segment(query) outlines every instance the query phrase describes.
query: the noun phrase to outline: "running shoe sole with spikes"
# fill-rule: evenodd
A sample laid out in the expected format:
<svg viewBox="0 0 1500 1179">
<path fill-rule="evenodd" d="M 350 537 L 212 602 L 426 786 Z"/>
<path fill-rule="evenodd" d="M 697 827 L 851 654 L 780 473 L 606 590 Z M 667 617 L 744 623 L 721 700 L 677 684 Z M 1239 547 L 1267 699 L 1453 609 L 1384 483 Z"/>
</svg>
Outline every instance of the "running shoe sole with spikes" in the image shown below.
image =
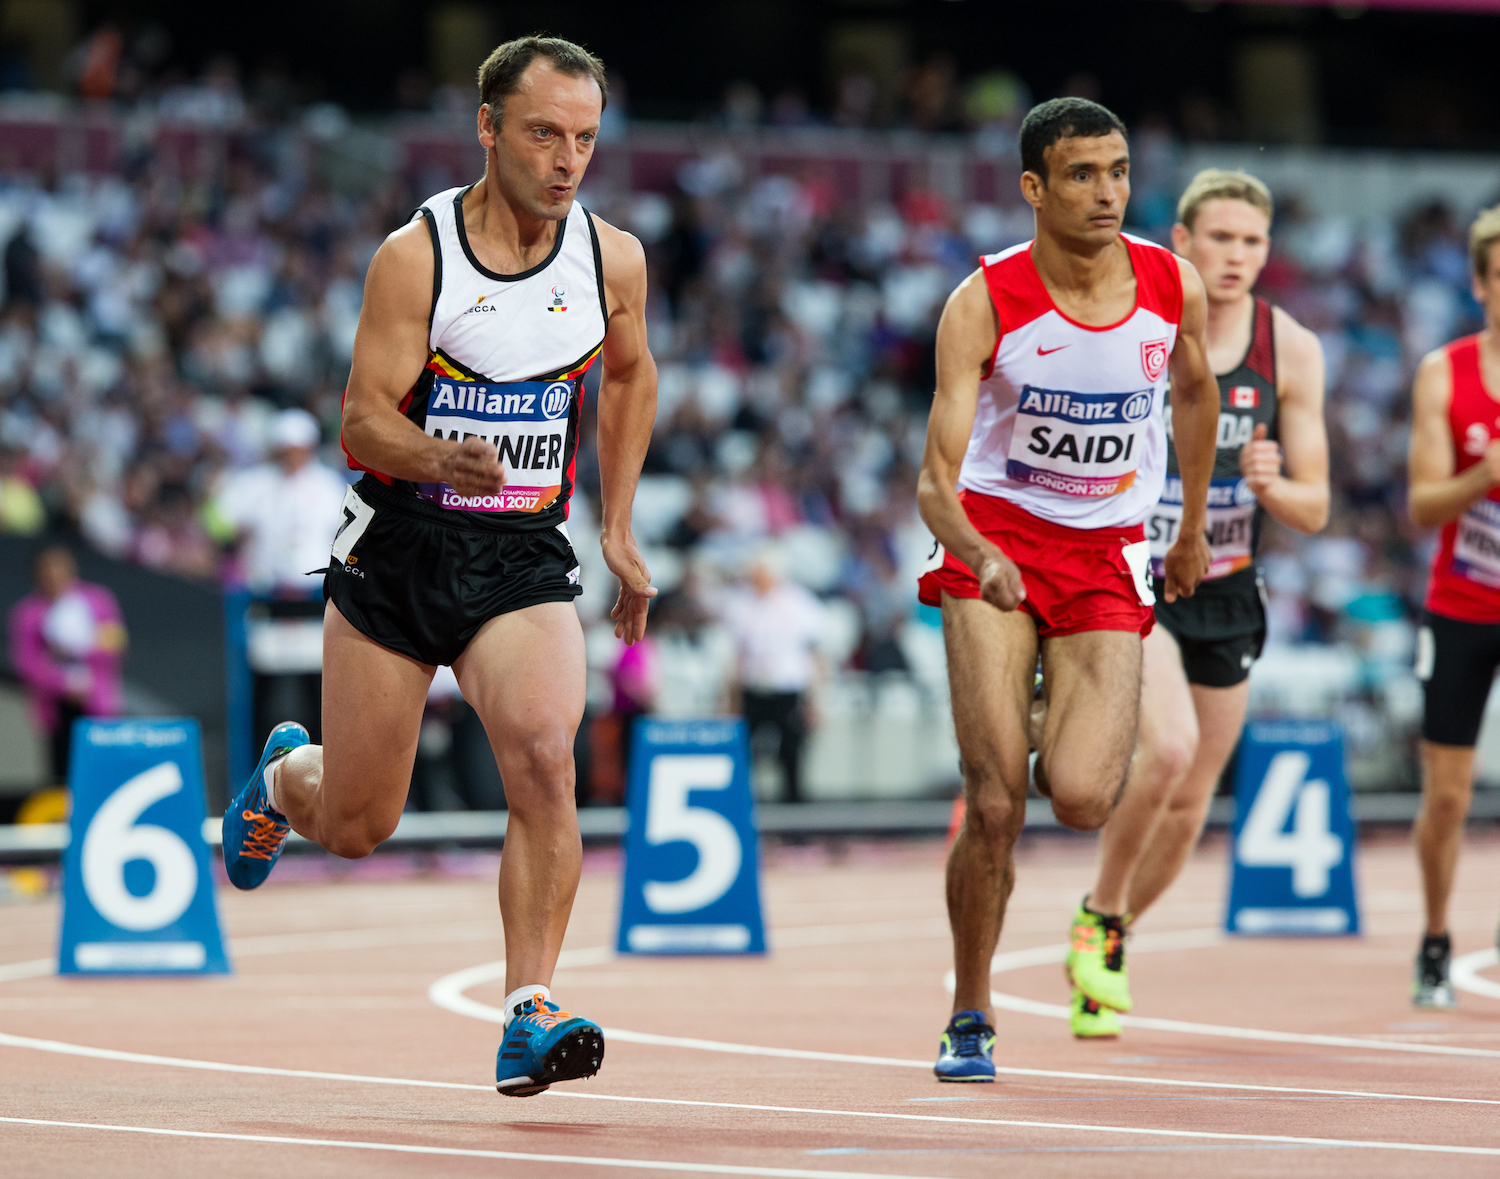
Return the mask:
<svg viewBox="0 0 1500 1179">
<path fill-rule="evenodd" d="M 508 1026 L 496 1057 L 496 1090 L 504 1096 L 527 1097 L 543 1092 L 554 1083 L 591 1077 L 597 1073 L 604 1055 L 603 1031 L 590 1020 L 563 1012 L 554 1004 L 538 995 L 519 1009 L 521 1013 Z"/>
</svg>

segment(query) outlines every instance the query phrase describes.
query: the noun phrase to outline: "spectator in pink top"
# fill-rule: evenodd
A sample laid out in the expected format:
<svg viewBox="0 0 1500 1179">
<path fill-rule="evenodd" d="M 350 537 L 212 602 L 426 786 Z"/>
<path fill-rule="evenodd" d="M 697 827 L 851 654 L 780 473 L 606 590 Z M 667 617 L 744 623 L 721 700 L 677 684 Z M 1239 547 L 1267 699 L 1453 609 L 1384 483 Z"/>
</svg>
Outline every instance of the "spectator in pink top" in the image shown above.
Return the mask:
<svg viewBox="0 0 1500 1179">
<path fill-rule="evenodd" d="M 34 562 L 35 591 L 15 604 L 9 618 L 10 661 L 29 693 L 34 721 L 50 742 L 53 783 L 66 784 L 71 722 L 81 717 L 108 717 L 118 715 L 121 708 L 121 672 L 127 636 L 116 598 L 106 587 L 80 581 L 74 556 L 65 547 L 53 546 L 40 551 Z"/>
</svg>

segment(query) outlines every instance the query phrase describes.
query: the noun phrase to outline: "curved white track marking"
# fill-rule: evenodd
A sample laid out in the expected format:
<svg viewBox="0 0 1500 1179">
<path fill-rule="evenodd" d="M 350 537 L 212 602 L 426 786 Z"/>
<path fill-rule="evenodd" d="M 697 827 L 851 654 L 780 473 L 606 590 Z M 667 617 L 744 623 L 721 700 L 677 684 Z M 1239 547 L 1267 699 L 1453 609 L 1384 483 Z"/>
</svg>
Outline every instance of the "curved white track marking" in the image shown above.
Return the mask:
<svg viewBox="0 0 1500 1179">
<path fill-rule="evenodd" d="M 1285 1032 L 1128 1015 L 1119 1016 L 1123 1026 L 1150 1030 L 1238 1039 L 1384 1051 L 1500 1059 L 1500 1050 L 1382 1040 L 1371 1038 Z M 1132 953 L 1204 947 L 1219 944 L 1229 939 L 1215 928 L 1133 936 L 1129 947 Z M 999 954 L 992 961 L 992 974 L 1065 961 L 1068 943 L 1059 943 Z M 990 999 L 996 1007 L 1020 1013 L 1067 1020 L 1071 1015 L 1068 1006 L 1037 1001 L 993 990 Z M 1479 985 L 1464 988 L 1500 997 L 1500 987 L 1470 973 L 1470 981 Z M 954 989 L 954 976 L 950 969 L 944 981 L 950 995 Z M 1495 961 L 1495 951 L 1485 951 L 1469 958 L 1488 957 L 1488 963 Z M 1453 963 L 1455 976 L 1460 962 L 1468 959 L 1459 959 Z"/>
<path fill-rule="evenodd" d="M 567 1155 L 554 1155 L 329 1139 L 319 1139 L 223 1133 L 6 1117 L 0 1117 L 2 1123 L 73 1129 L 88 1129 L 182 1138 L 387 1152 L 435 1156 L 479 1158 L 534 1163 L 552 1163 L 607 1168 L 765 1177 L 769 1179 L 922 1179 L 926 1177 L 812 1169 L 800 1169 Z"/>
<path fill-rule="evenodd" d="M 0 983 L 55 974 L 58 960 L 49 958 L 0 965 Z"/>
<path fill-rule="evenodd" d="M 1492 1105 L 1500 1105 L 1500 1100 L 1443 1097 L 1377 1092 L 1243 1084 L 997 1066 L 997 1073 L 1014 1076 L 1129 1083 L 1175 1087 L 1219 1089 L 1236 1091 Z M 604 1028 L 606 1040 L 732 1054 L 876 1066 L 931 1070 L 930 1061 L 760 1046 Z M 468 988 L 503 978 L 506 963 L 502 960 L 465 969 L 436 980 L 427 993 L 434 1004 L 453 1013 L 495 1023 L 504 1022 L 503 1010 L 471 999 L 464 993 Z M 606 947 L 589 950 L 564 951 L 559 960 L 560 968 L 571 953 L 579 957 L 567 965 L 585 965 L 584 957 L 594 955 L 597 962 L 609 961 L 613 956 Z"/>
<path fill-rule="evenodd" d="M 1450 977 L 1453 986 L 1460 990 L 1500 1000 L 1500 984 L 1479 976 L 1478 971 L 1500 964 L 1500 950 L 1488 949 L 1459 957 L 1451 962 Z"/>
<path fill-rule="evenodd" d="M 407 1153 L 578 1164 L 719 1174 L 784 1177 L 796 1179 L 924 1179 L 882 1174 L 593 1157 L 531 1154 L 415 1145 L 251 1135 L 5 1117 L 0 1117 L 0 1123 L 121 1131 L 166 1136 L 402 1152 Z M 827 1114 L 924 1122 L 1118 1134 L 1181 1139 L 1281 1144 L 1500 1157 L 1500 1148 L 1280 1135 L 1264 1135 L 1012 1119 L 969 1119 L 936 1115 L 886 1114 L 755 1105 L 727 1105 L 752 1111 Z M 716 1108 L 728 1104 L 661 1100 L 660 1104 L 693 1105 Z"/>
</svg>

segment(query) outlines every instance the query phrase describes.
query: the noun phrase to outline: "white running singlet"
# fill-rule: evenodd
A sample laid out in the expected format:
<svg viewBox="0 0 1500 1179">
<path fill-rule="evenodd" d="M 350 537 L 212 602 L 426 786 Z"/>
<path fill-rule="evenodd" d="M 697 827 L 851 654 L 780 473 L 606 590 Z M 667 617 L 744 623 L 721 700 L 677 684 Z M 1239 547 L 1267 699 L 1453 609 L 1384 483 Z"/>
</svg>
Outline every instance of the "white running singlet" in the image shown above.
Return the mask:
<svg viewBox="0 0 1500 1179">
<path fill-rule="evenodd" d="M 1177 258 L 1163 247 L 1123 234 L 1137 281 L 1136 305 L 1129 315 L 1111 326 L 1093 327 L 1072 321 L 1055 306 L 1031 259 L 1031 241 L 982 259 L 983 274 L 1001 326 L 996 351 L 980 384 L 974 427 L 957 482 L 960 488 L 1008 500 L 1038 518 L 1072 528 L 1092 529 L 1139 524 L 1158 500 L 1165 478 L 1167 445 L 1161 407 L 1169 384 L 1168 367 L 1182 313 L 1183 293 Z"/>
<path fill-rule="evenodd" d="M 598 235 L 590 215 L 576 200 L 558 227 L 553 250 L 541 263 L 516 275 L 500 275 L 483 267 L 472 251 L 463 222 L 462 199 L 472 185 L 434 195 L 417 211 L 428 227 L 436 254 L 428 365 L 399 409 L 428 435 L 457 441 L 476 434 L 495 445 L 505 471 L 506 485 L 498 495 L 464 497 L 447 484 L 408 484 L 373 471 L 385 483 L 398 483 L 439 506 L 459 512 L 478 512 L 525 531 L 562 522 L 572 489 L 583 375 L 601 351 L 608 321 Z"/>
</svg>

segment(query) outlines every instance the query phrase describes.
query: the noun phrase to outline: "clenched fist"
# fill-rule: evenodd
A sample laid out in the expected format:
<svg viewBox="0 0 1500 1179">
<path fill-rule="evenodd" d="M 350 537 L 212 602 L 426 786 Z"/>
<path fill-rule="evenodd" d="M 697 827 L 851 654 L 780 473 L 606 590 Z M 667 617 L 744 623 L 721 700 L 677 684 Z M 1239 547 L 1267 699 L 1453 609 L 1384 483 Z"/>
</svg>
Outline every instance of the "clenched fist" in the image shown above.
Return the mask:
<svg viewBox="0 0 1500 1179">
<path fill-rule="evenodd" d="M 1016 564 L 997 550 L 983 560 L 977 572 L 982 598 L 1000 610 L 1009 612 L 1016 609 L 1027 596 L 1020 572 Z"/>
<path fill-rule="evenodd" d="M 1267 439 L 1267 426 L 1262 423 L 1255 426 L 1252 439 L 1243 446 L 1240 453 L 1240 469 L 1250 489 L 1259 497 L 1281 476 L 1282 464 L 1282 451 L 1278 442 Z"/>
<path fill-rule="evenodd" d="M 477 436 L 469 436 L 449 450 L 443 461 L 443 481 L 465 497 L 497 494 L 505 485 L 505 474 L 494 446 Z"/>
</svg>

